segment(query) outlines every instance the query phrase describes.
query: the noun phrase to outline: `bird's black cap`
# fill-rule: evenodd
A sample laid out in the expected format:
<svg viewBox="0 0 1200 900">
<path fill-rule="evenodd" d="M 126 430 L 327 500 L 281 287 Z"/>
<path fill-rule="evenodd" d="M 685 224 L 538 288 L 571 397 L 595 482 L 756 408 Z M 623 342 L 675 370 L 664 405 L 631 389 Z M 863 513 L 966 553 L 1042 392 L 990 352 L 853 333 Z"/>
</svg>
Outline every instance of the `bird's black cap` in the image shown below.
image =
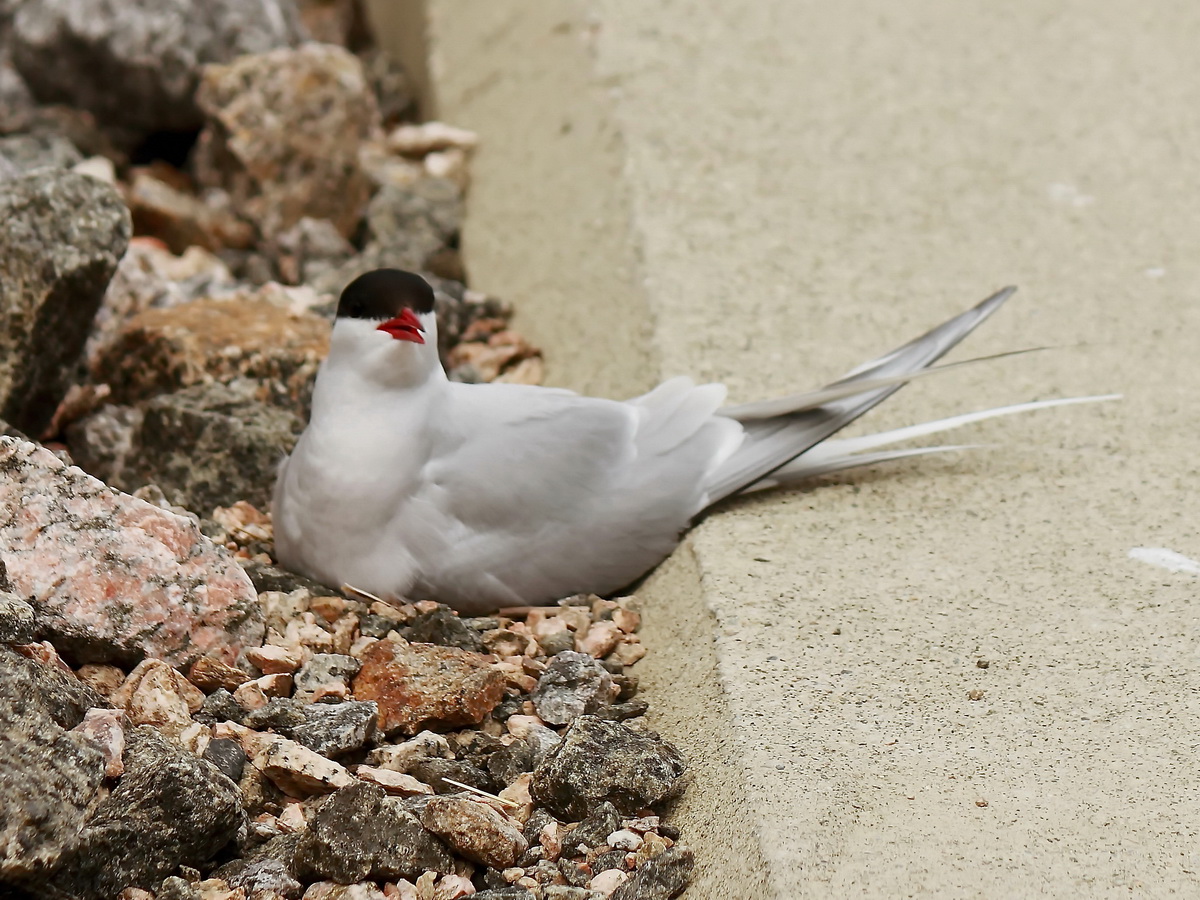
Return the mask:
<svg viewBox="0 0 1200 900">
<path fill-rule="evenodd" d="M 427 281 L 417 274 L 395 269 L 382 268 L 370 271 L 353 280 L 341 293 L 336 315 L 340 318 L 351 318 L 373 320 L 389 320 L 396 317 L 406 308 L 416 313 L 430 313 L 434 308 L 434 293 Z"/>
</svg>

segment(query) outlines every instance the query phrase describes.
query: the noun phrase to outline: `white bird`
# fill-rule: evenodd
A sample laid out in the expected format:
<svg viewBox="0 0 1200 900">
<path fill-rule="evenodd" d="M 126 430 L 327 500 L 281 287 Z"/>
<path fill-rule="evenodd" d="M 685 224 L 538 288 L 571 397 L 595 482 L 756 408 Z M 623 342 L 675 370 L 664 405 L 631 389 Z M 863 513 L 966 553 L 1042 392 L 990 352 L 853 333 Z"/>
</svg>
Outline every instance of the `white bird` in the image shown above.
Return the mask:
<svg viewBox="0 0 1200 900">
<path fill-rule="evenodd" d="M 636 580 L 669 555 L 696 517 L 725 497 L 886 460 L 961 448 L 950 446 L 879 450 L 884 446 L 990 417 L 1101 398 L 1066 398 L 988 410 L 864 437 L 827 439 L 916 376 L 950 367 L 928 368 L 998 308 L 1014 290 L 1010 288 L 822 389 L 755 403 L 724 407 L 725 386 L 672 377 L 649 393 L 624 402 L 580 396 L 571 391 L 513 384 L 463 384 L 449 381 L 439 361 L 433 290 L 419 275 L 383 268 L 356 278 L 341 294 L 329 352 L 315 382 L 311 418 L 290 456 L 281 463 L 272 506 L 278 562 L 332 586 L 350 585 L 382 597 L 441 601 L 469 615 L 507 606 L 544 604 L 577 593 L 611 594 Z"/>
</svg>

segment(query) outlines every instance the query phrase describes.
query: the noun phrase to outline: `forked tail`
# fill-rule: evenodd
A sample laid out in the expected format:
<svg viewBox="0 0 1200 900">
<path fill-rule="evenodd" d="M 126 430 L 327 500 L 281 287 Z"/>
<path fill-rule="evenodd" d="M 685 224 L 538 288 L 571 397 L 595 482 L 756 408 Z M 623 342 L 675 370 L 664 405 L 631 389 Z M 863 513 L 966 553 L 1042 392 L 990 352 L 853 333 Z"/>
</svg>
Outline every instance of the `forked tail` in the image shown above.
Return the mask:
<svg viewBox="0 0 1200 900">
<path fill-rule="evenodd" d="M 931 366 L 998 309 L 1016 290 L 1010 286 L 990 296 L 980 304 L 885 355 L 860 366 L 825 388 L 765 401 L 721 408 L 719 414 L 740 421 L 746 433 L 742 446 L 715 472 L 708 491 L 712 503 L 740 491 L 754 491 L 840 470 L 906 457 L 962 449 L 964 444 L 864 452 L 908 439 L 940 432 L 983 419 L 1066 404 L 1112 399 L 1117 395 L 1043 401 L 982 411 L 855 439 L 831 441 L 825 440 L 914 379 L 992 357 L 935 368 Z"/>
</svg>

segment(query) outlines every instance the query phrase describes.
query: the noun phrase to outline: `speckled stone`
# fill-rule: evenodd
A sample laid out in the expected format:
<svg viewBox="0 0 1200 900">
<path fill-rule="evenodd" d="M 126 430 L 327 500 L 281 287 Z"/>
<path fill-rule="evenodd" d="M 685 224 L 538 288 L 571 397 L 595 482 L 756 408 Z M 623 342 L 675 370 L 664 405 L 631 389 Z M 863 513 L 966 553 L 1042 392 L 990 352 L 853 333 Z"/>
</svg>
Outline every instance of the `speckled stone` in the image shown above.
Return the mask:
<svg viewBox="0 0 1200 900">
<path fill-rule="evenodd" d="M 421 813 L 421 822 L 429 830 L 443 839 L 456 852 L 468 859 L 498 869 L 510 868 L 527 848 L 527 843 L 517 824 L 486 803 L 461 796 L 432 797 L 425 805 Z"/>
<path fill-rule="evenodd" d="M 246 821 L 236 785 L 212 765 L 162 737 L 150 726 L 142 726 L 126 732 L 125 773 L 111 793 L 101 801 L 85 825 L 73 852 L 61 859 L 58 870 L 46 873 L 47 882 L 71 896 L 89 900 L 107 900 L 129 886 L 151 888 L 181 865 L 194 866 L 207 862 L 218 850 L 235 838 Z"/>
<path fill-rule="evenodd" d="M 304 703 L 288 698 L 275 698 L 264 707 L 247 716 L 245 724 L 249 727 L 261 731 L 270 730 L 283 735 L 324 756 L 331 757 L 361 749 L 374 734 L 378 711 L 375 703 L 356 701 L 337 703 Z"/>
<path fill-rule="evenodd" d="M 61 135 L 49 134 L 18 134 L 0 138 L 0 162 L 5 163 L 11 172 L 21 173 L 45 166 L 67 169 L 82 161 L 83 156 L 71 142 Z"/>
<path fill-rule="evenodd" d="M 692 851 L 686 847 L 678 846 L 666 850 L 657 856 L 641 864 L 627 881 L 620 885 L 611 896 L 613 900 L 670 900 L 684 891 L 690 881 L 694 865 L 694 857 Z"/>
<path fill-rule="evenodd" d="M 321 803 L 309 826 L 298 842 L 295 859 L 298 874 L 309 879 L 327 878 L 347 885 L 368 878 L 386 880 L 418 877 L 427 870 L 450 874 L 454 869 L 453 858 L 445 846 L 424 828 L 418 820 L 404 808 L 404 801 L 387 797 L 384 789 L 374 784 L 358 783 L 338 791 Z"/>
<path fill-rule="evenodd" d="M 5 590 L 0 590 L 0 644 L 23 644 L 31 642 L 36 634 L 37 624 L 33 607 L 22 598 Z"/>
<path fill-rule="evenodd" d="M 554 656 L 539 679 L 532 700 L 539 716 L 546 722 L 555 725 L 568 724 L 580 715 L 597 713 L 615 701 L 620 690 L 612 676 L 597 660 L 585 653 L 567 650 Z"/>
<path fill-rule="evenodd" d="M 580 820 L 604 801 L 610 802 L 621 812 L 628 815 L 673 796 L 682 788 L 681 776 L 685 768 L 682 753 L 653 732 L 633 730 L 619 723 L 599 719 L 593 716 L 579 716 L 564 734 L 561 742 L 535 770 L 531 787 L 533 800 L 567 819 Z"/>
<path fill-rule="evenodd" d="M 145 132 L 160 130 L 184 130 L 200 126 L 201 118 L 193 97 L 202 66 L 299 42 L 305 35 L 293 3 L 288 0 L 119 0 L 97 4 L 88 0 L 40 0 L 18 7 L 12 34 L 14 62 L 34 93 L 43 102 L 65 103 L 90 111 L 102 122 Z"/>
<path fill-rule="evenodd" d="M 67 388 L 74 366 L 84 347 L 91 321 L 130 236 L 130 217 L 120 197 L 111 186 L 90 177 L 48 167 L 0 182 L 0 257 L 3 261 L 3 276 L 0 280 L 0 417 L 35 437 L 47 424 Z"/>
<path fill-rule="evenodd" d="M 209 118 L 195 153 L 197 176 L 203 185 L 225 189 L 242 216 L 256 223 L 265 236 L 275 236 L 307 217 L 330 220 L 344 237 L 351 236 L 361 220 L 371 185 L 359 162 L 360 145 L 380 128 L 376 102 L 360 61 L 346 50 L 329 44 L 311 44 L 242 57 L 228 64 L 206 69 L 196 100 Z"/>
<path fill-rule="evenodd" d="M 53 865 L 74 846 L 84 820 L 98 800 L 97 792 L 105 773 L 106 758 L 100 746 L 87 735 L 67 731 L 81 722 L 89 705 L 104 701 L 71 676 L 21 656 L 7 647 L 0 647 L 0 879 L 7 880 L 33 875 L 40 867 Z"/>
<path fill-rule="evenodd" d="M 303 424 L 294 413 L 256 399 L 250 385 L 200 384 L 152 399 L 144 405 L 140 425 L 135 429 L 123 467 L 112 474 L 111 484 L 129 492 L 149 483 L 159 486 L 169 502 L 206 517 L 217 507 L 228 507 L 242 499 L 259 508 L 269 508 L 278 461 L 292 449 Z"/>
<path fill-rule="evenodd" d="M 262 642 L 262 611 L 249 578 L 226 551 L 211 544 L 192 521 L 115 491 L 30 442 L 0 436 L 0 545 L 15 591 L 35 603 L 43 632 L 61 651 L 81 662 L 135 662 L 150 656 L 182 667 L 207 654 L 232 663 L 243 648 Z"/>
</svg>

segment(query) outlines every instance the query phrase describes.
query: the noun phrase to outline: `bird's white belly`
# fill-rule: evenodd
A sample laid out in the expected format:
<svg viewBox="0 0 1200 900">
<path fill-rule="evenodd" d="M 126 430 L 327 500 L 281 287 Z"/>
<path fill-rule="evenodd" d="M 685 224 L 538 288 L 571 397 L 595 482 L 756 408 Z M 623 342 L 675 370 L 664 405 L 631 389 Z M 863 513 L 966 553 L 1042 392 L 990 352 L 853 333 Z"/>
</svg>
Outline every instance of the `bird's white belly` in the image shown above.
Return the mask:
<svg viewBox="0 0 1200 900">
<path fill-rule="evenodd" d="M 433 528 L 420 528 L 421 516 L 414 513 L 416 486 L 411 480 L 397 479 L 380 484 L 379 479 L 364 478 L 360 473 L 387 471 L 367 459 L 349 460 L 342 456 L 336 469 L 313 461 L 301 454 L 294 454 L 276 491 L 274 506 L 276 555 L 281 564 L 336 588 L 346 584 L 386 597 L 405 597 L 418 575 L 418 548 L 429 548 L 437 533 Z"/>
</svg>

